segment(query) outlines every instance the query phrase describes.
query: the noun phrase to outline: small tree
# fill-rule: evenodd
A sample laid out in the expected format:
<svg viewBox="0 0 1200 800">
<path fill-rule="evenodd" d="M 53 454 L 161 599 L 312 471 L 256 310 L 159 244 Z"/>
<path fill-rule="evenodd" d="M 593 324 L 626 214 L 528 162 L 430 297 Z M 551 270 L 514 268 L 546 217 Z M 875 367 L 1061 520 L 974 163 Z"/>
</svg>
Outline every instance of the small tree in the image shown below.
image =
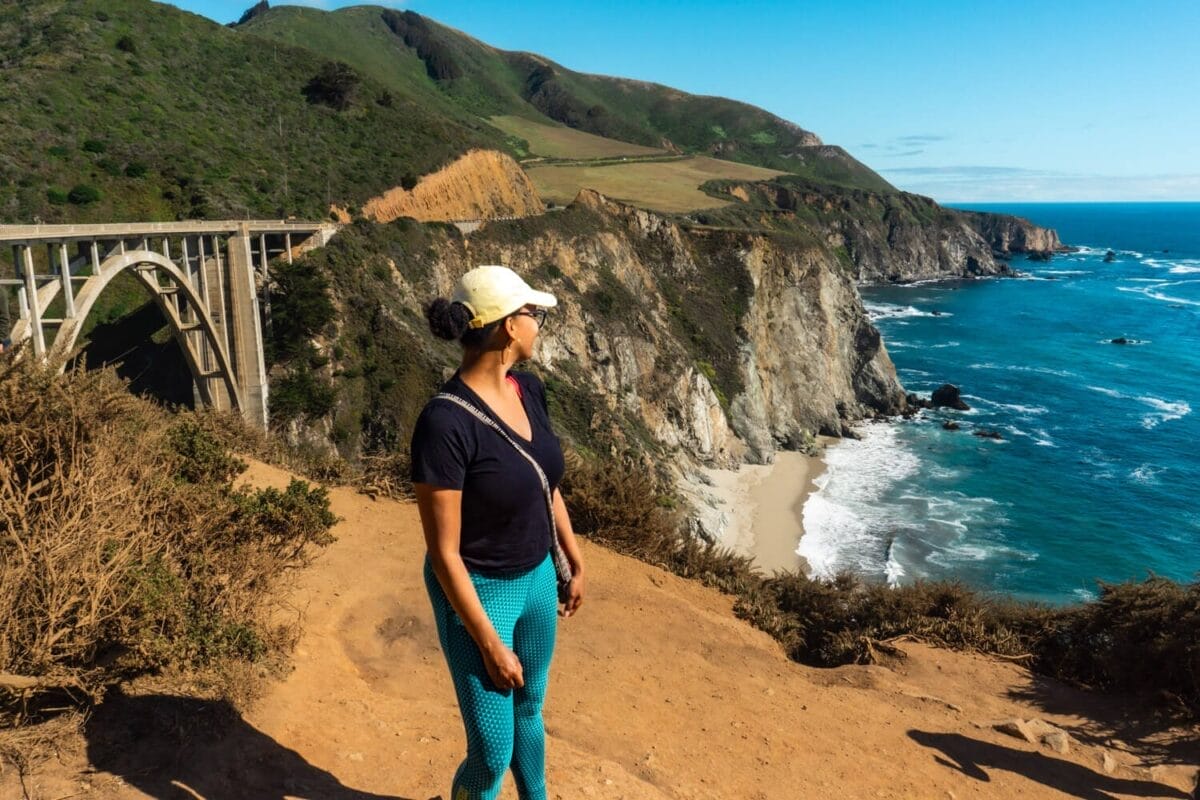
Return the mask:
<svg viewBox="0 0 1200 800">
<path fill-rule="evenodd" d="M 332 61 L 325 63 L 319 72 L 305 86 L 303 92 L 310 103 L 327 105 L 339 111 L 344 111 L 350 107 L 355 93 L 362 79 L 354 69 L 345 63 Z"/>
<path fill-rule="evenodd" d="M 85 205 L 96 202 L 100 199 L 101 195 L 97 188 L 86 184 L 78 184 L 71 189 L 67 194 L 67 198 L 72 204 L 81 205 Z"/>
</svg>

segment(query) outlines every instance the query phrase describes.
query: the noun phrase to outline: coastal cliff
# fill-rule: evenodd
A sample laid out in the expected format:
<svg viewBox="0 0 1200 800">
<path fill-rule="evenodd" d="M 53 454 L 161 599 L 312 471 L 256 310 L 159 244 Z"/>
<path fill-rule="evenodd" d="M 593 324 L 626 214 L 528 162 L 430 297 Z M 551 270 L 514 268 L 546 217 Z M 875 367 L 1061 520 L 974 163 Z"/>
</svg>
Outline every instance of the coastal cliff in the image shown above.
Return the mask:
<svg viewBox="0 0 1200 800">
<path fill-rule="evenodd" d="M 797 449 L 817 433 L 842 435 L 851 421 L 902 411 L 905 397 L 880 336 L 867 318 L 853 280 L 831 248 L 817 240 L 803 244 L 770 234 L 686 229 L 673 220 L 584 191 L 565 211 L 526 219 L 492 222 L 466 239 L 449 226 L 421 226 L 405 220 L 385 227 L 367 224 L 346 228 L 317 258 L 330 279 L 339 310 L 333 329 L 318 341 L 339 400 L 327 420 L 309 422 L 327 431 L 375 428 L 394 428 L 396 441 L 406 441 L 423 386 L 402 399 L 394 394 L 412 382 L 396 377 L 380 392 L 378 368 L 420 356 L 435 374 L 453 363 L 454 354 L 431 345 L 420 306 L 434 295 L 447 295 L 460 275 L 478 263 L 505 263 L 557 295 L 561 303 L 540 339 L 538 367 L 544 371 L 560 424 L 577 444 L 614 453 L 639 452 L 680 475 L 699 465 L 731 467 L 744 462 L 769 463 L 777 448 Z M 344 454 L 353 457 L 370 442 L 352 435 L 337 443 Z"/>
<path fill-rule="evenodd" d="M 724 225 L 763 226 L 775 230 L 807 230 L 817 232 L 830 247 L 844 255 L 846 265 L 858 283 L 904 282 L 959 277 L 987 277 L 1013 274 L 1006 260 L 1017 254 L 1048 256 L 1063 249 L 1055 232 L 1014 216 L 945 209 L 928 197 L 900 192 L 880 193 L 821 185 L 787 176 L 760 183 L 714 181 L 706 186 L 714 196 L 732 197 L 740 202 L 712 213 L 696 215 L 702 221 Z"/>
</svg>

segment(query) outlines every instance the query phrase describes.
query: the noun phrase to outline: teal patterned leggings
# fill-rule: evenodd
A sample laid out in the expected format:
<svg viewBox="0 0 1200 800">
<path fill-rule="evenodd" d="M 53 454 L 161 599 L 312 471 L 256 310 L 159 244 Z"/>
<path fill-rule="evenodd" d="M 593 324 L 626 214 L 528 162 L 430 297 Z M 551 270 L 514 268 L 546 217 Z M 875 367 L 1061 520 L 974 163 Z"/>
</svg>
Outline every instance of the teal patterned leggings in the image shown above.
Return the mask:
<svg viewBox="0 0 1200 800">
<path fill-rule="evenodd" d="M 505 771 L 511 766 L 521 800 L 546 800 L 544 767 L 545 737 L 542 713 L 557 625 L 557 595 L 555 569 L 549 556 L 538 566 L 526 572 L 501 576 L 470 575 L 483 607 L 502 641 L 514 651 L 523 666 L 524 688 L 500 691 L 490 680 L 478 648 L 444 594 L 427 557 L 424 572 L 441 643 L 454 684 L 466 733 L 467 755 L 454 777 L 450 800 L 490 800 L 498 796 Z"/>
</svg>

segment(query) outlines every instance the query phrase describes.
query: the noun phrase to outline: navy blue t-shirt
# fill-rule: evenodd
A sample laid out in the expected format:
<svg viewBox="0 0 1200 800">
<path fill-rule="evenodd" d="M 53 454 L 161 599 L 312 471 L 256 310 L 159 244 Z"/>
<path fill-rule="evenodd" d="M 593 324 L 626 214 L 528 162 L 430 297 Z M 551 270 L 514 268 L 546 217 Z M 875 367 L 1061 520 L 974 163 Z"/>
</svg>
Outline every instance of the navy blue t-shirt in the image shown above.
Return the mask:
<svg viewBox="0 0 1200 800">
<path fill-rule="evenodd" d="M 460 553 L 467 568 L 473 572 L 496 574 L 527 570 L 540 564 L 550 550 L 552 533 L 540 481 L 533 467 L 499 434 L 459 406 L 447 400 L 430 399 L 416 422 L 411 445 L 412 482 L 462 491 Z M 521 387 L 522 402 L 531 425 L 533 439 L 529 442 L 509 427 L 456 374 L 442 387 L 442 391 L 460 396 L 492 418 L 539 463 L 554 491 L 566 471 L 561 445 L 550 424 L 543 383 L 531 373 L 510 372 Z"/>
</svg>

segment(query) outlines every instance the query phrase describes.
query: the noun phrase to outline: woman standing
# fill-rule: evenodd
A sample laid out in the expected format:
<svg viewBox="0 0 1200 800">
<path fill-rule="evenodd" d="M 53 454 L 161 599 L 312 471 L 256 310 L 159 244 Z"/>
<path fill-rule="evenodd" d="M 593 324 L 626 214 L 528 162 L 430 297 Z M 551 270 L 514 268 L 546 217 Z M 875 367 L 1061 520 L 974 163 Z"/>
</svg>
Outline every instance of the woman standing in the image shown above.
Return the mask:
<svg viewBox="0 0 1200 800">
<path fill-rule="evenodd" d="M 454 775 L 451 800 L 497 797 L 505 771 L 511 766 L 521 799 L 542 800 L 546 797 L 544 766 L 545 736 L 542 713 L 557 625 L 556 610 L 561 595 L 564 618 L 578 610 L 584 595 L 584 566 L 558 486 L 564 472 L 563 452 L 550 424 L 543 385 L 533 374 L 509 371 L 514 364 L 530 358 L 548 308 L 557 305 L 554 295 L 533 290 L 512 269 L 483 265 L 464 274 L 450 300 L 437 298 L 425 310 L 433 334 L 460 342 L 464 351 L 459 369 L 422 411 L 412 437 L 412 475 L 428 551 L 424 572 L 443 651 L 448 663 L 466 730 L 467 756 Z M 558 575 L 552 558 L 556 537 L 570 569 L 570 577 Z"/>
</svg>

